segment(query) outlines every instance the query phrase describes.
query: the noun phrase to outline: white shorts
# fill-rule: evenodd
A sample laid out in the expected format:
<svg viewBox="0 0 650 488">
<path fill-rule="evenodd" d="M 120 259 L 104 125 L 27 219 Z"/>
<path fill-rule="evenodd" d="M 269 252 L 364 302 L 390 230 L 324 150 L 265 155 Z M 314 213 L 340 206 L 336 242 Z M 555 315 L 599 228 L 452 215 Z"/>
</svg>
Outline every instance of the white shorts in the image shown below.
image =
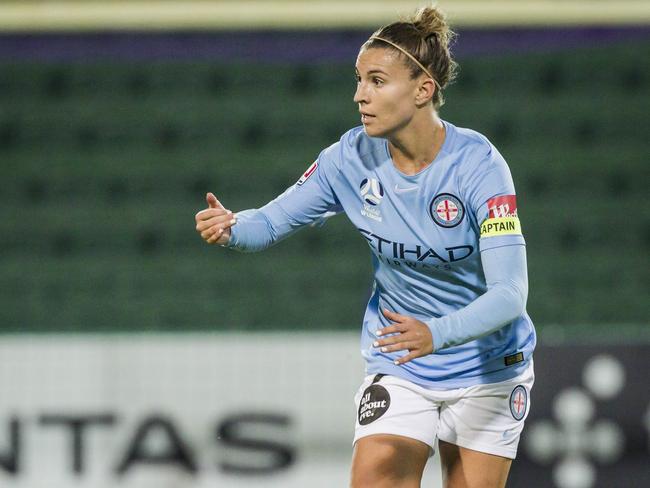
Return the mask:
<svg viewBox="0 0 650 488">
<path fill-rule="evenodd" d="M 534 380 L 533 363 L 531 359 L 527 369 L 519 376 L 507 381 L 448 390 L 431 390 L 394 376 L 384 375 L 368 375 L 355 395 L 357 414 L 354 442 L 363 437 L 375 434 L 393 434 L 416 439 L 430 446 L 432 456 L 437 439 L 469 449 L 514 459 L 522 430 L 530 408 L 530 393 Z"/>
</svg>

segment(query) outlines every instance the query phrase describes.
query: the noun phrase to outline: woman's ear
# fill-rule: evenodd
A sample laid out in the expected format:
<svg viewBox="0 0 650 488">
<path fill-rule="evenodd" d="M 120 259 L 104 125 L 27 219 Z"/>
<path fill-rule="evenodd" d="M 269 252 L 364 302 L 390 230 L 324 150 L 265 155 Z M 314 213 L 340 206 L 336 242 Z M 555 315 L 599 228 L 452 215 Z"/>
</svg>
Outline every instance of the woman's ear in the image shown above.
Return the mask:
<svg viewBox="0 0 650 488">
<path fill-rule="evenodd" d="M 418 90 L 416 96 L 416 104 L 419 106 L 423 106 L 431 102 L 437 88 L 434 82 L 431 78 L 426 78 L 419 82 Z"/>
</svg>

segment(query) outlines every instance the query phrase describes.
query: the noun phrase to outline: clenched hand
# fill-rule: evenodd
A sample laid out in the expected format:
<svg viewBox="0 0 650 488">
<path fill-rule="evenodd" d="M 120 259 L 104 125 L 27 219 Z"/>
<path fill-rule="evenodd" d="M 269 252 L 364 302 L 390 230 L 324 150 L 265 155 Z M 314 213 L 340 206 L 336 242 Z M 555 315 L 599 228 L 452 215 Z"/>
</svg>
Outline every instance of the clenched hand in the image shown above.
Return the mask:
<svg viewBox="0 0 650 488">
<path fill-rule="evenodd" d="M 225 208 L 217 199 L 213 193 L 207 193 L 206 200 L 209 208 L 199 211 L 195 216 L 196 226 L 196 230 L 207 243 L 224 245 L 228 243 L 231 233 L 230 228 L 236 224 L 236 218 L 231 211 Z"/>
</svg>

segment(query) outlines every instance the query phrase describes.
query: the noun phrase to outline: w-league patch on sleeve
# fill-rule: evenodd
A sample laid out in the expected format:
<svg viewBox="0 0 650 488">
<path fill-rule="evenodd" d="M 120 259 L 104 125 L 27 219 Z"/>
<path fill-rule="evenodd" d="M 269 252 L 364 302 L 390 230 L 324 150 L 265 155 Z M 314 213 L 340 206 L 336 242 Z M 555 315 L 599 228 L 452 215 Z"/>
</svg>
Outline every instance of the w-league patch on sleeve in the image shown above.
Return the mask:
<svg viewBox="0 0 650 488">
<path fill-rule="evenodd" d="M 296 183 L 299 187 L 300 186 L 306 182 L 316 170 L 318 166 L 318 161 L 314 161 Z"/>
<path fill-rule="evenodd" d="M 522 235 L 521 228 L 517 213 L 516 195 L 505 195 L 489 199 L 487 203 L 488 211 L 488 218 L 482 223 L 480 231 L 480 238 L 507 235 Z"/>
</svg>

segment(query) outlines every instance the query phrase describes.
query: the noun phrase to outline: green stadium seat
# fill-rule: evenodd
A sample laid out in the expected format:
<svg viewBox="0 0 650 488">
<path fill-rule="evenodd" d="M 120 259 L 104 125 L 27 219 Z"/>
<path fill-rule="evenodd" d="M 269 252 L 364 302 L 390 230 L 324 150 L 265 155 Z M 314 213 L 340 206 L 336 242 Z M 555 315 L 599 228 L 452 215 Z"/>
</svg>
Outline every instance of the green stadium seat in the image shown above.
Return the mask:
<svg viewBox="0 0 650 488">
<path fill-rule="evenodd" d="M 477 76 L 475 72 L 469 64 L 468 65 L 462 64 L 458 70 L 457 78 L 447 90 L 458 90 L 462 94 L 476 93 L 478 83 Z"/>
<path fill-rule="evenodd" d="M 145 97 L 151 94 L 152 86 L 150 77 L 144 72 L 140 71 L 136 71 L 128 74 L 128 75 L 125 81 L 125 91 L 131 96 L 138 99 Z"/>
<path fill-rule="evenodd" d="M 290 82 L 292 91 L 294 95 L 302 96 L 311 94 L 314 91 L 316 83 L 316 76 L 313 69 L 309 66 L 304 65 L 296 67 Z"/>
<path fill-rule="evenodd" d="M 644 72 L 642 67 L 636 66 L 626 67 L 621 74 L 620 81 L 620 85 L 626 93 L 638 93 L 645 87 L 647 90 L 648 82 L 648 77 L 647 72 Z"/>
<path fill-rule="evenodd" d="M 36 176 L 31 176 L 25 181 L 23 189 L 24 197 L 24 201 L 32 203 L 42 203 L 48 199 L 48 187 L 43 178 Z"/>
<path fill-rule="evenodd" d="M 232 89 L 233 81 L 229 74 L 230 67 L 226 66 L 217 66 L 213 71 L 207 74 L 207 78 L 205 83 L 208 93 L 219 96 L 224 96 Z"/>
<path fill-rule="evenodd" d="M 128 197 L 129 193 L 129 186 L 127 180 L 124 178 L 116 177 L 112 177 L 105 185 L 106 195 L 109 202 L 114 203 L 119 203 L 124 201 Z"/>
<path fill-rule="evenodd" d="M 50 98 L 57 99 L 67 96 L 70 92 L 70 80 L 69 73 L 63 68 L 53 68 L 44 80 L 44 84 L 43 89 L 45 94 Z"/>
<path fill-rule="evenodd" d="M 20 127 L 17 121 L 9 121 L 0 124 L 0 151 L 7 151 L 14 148 L 20 141 Z"/>
<path fill-rule="evenodd" d="M 566 224 L 561 230 L 558 235 L 558 242 L 563 251 L 571 251 L 576 249 L 582 245 L 580 241 L 581 237 L 579 233 L 575 228 L 574 224 Z"/>
<path fill-rule="evenodd" d="M 243 128 L 241 135 L 241 145 L 257 147 L 263 145 L 268 136 L 267 133 L 268 129 L 265 123 L 261 120 L 257 121 L 252 121 L 247 123 Z"/>
<path fill-rule="evenodd" d="M 622 171 L 618 170 L 611 172 L 606 178 L 609 193 L 612 197 L 619 198 L 626 195 L 630 190 L 630 185 L 629 176 Z"/>
<path fill-rule="evenodd" d="M 549 193 L 550 187 L 550 183 L 549 178 L 546 174 L 542 173 L 531 173 L 525 182 L 525 190 L 519 193 L 525 194 L 532 198 L 538 199 L 545 196 Z"/>
<path fill-rule="evenodd" d="M 149 229 L 139 232 L 137 238 L 136 247 L 139 254 L 144 255 L 151 255 L 161 250 L 163 242 L 163 238 L 160 230 Z"/>
<path fill-rule="evenodd" d="M 640 225 L 639 230 L 639 240 L 642 248 L 642 252 L 648 253 L 650 250 L 650 219 Z M 645 273 L 645 277 L 650 279 L 650 273 Z M 650 286 L 650 283 L 646 283 L 646 286 Z"/>
<path fill-rule="evenodd" d="M 506 144 L 512 141 L 515 136 L 515 129 L 514 125 L 511 120 L 503 118 L 496 121 L 492 129 L 492 132 L 494 139 L 500 141 L 500 144 Z"/>
<path fill-rule="evenodd" d="M 212 190 L 233 211 L 262 205 L 292 184 L 323 149 L 360 121 L 352 99 L 354 88 L 352 64 L 267 65 L 205 62 L 13 64 L 0 65 L 0 87 L 4 87 L 0 125 L 3 230 L 0 311 L 0 330 L 165 330 L 182 329 L 356 328 L 370 285 L 370 262 L 367 246 L 343 216 L 331 220 L 324 228 L 308 228 L 264 253 L 245 255 L 204 245 L 194 231 L 194 213 L 205 206 L 205 193 Z M 650 280 L 644 266 L 650 246 L 650 214 L 647 210 L 647 142 L 638 132 L 648 125 L 650 55 L 647 43 L 573 51 L 461 60 L 460 78 L 448 90 L 442 116 L 460 126 L 476 128 L 492 139 L 509 163 L 518 189 L 520 212 L 528 247 L 530 288 L 529 310 L 537 324 L 620 321 L 646 321 Z M 637 216 L 627 232 L 614 232 L 622 214 Z M 27 205 L 38 226 L 18 217 Z M 621 258 L 611 259 L 613 248 L 626 250 Z"/>
<path fill-rule="evenodd" d="M 573 137 L 576 144 L 581 145 L 588 145 L 594 142 L 598 136 L 596 124 L 593 120 L 586 119 L 586 120 L 577 121 L 573 128 Z"/>
<path fill-rule="evenodd" d="M 161 149 L 168 150 L 177 148 L 181 142 L 182 137 L 181 130 L 176 126 L 170 124 L 166 124 L 156 128 L 155 133 L 155 142 Z"/>
<path fill-rule="evenodd" d="M 80 128 L 77 132 L 78 143 L 80 148 L 86 150 L 90 150 L 95 149 L 100 141 L 99 133 L 95 127 L 85 126 Z"/>
<path fill-rule="evenodd" d="M 565 89 L 566 83 L 565 75 L 563 66 L 556 61 L 545 64 L 541 69 L 539 76 L 539 82 L 538 91 L 545 96 L 550 96 L 555 95 Z"/>
<path fill-rule="evenodd" d="M 75 239 L 72 233 L 65 231 L 59 231 L 50 237 L 50 247 L 52 256 L 59 257 L 67 256 L 73 253 L 77 248 Z"/>
</svg>

